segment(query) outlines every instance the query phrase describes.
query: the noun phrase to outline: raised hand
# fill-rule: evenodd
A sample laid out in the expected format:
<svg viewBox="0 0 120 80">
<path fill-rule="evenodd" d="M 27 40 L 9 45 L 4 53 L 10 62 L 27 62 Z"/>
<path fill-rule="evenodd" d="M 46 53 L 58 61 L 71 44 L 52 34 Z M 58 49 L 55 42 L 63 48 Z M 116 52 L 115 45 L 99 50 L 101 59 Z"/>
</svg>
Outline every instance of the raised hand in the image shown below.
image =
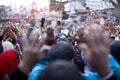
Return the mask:
<svg viewBox="0 0 120 80">
<path fill-rule="evenodd" d="M 100 76 L 103 77 L 107 75 L 111 71 L 109 67 L 108 66 L 108 61 L 109 45 L 110 45 L 109 41 L 109 37 L 108 33 L 102 30 L 102 28 L 92 27 L 90 28 L 87 29 L 87 27 L 84 31 L 84 38 L 83 36 L 84 40 L 84 44 L 83 42 L 80 46 L 85 52 L 85 55 L 86 59 L 90 65 L 91 65 L 93 69 L 97 71 Z"/>
<path fill-rule="evenodd" d="M 32 67 L 38 60 L 42 59 L 42 58 L 44 54 L 43 55 L 41 51 L 40 53 L 40 44 L 38 40 L 39 36 L 37 33 L 33 32 L 32 33 L 28 39 L 25 37 L 24 38 L 24 42 L 23 51 L 22 58 L 21 62 L 18 67 L 22 70 L 20 71 L 22 71 L 26 74 L 28 74 Z"/>
<path fill-rule="evenodd" d="M 115 8 L 117 14 L 120 19 L 120 0 L 117 0 L 117 4 L 115 1 L 111 0 L 110 0 L 113 5 Z"/>
<path fill-rule="evenodd" d="M 9 24 L 6 23 L 3 30 L 3 34 L 1 35 L 5 36 L 3 35 L 10 30 L 10 28 Z"/>
</svg>

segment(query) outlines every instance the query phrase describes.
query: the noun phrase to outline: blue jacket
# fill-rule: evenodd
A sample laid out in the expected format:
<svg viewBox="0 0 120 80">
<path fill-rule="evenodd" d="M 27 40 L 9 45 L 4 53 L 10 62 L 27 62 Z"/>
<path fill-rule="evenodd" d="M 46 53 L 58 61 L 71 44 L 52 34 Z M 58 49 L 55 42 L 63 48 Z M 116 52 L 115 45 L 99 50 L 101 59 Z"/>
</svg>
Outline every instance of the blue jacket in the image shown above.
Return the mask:
<svg viewBox="0 0 120 80">
<path fill-rule="evenodd" d="M 38 62 L 33 68 L 30 74 L 29 75 L 28 80 L 37 80 L 37 76 L 38 77 L 40 72 L 46 67 L 47 64 L 48 66 L 48 54 L 46 54 L 43 59 Z"/>
<path fill-rule="evenodd" d="M 47 56 L 49 55 L 45 55 L 45 56 L 41 61 L 36 64 L 29 75 L 29 76 L 28 80 L 37 80 L 37 78 L 40 73 L 45 67 L 48 63 L 48 59 Z M 116 61 L 110 54 L 109 56 L 109 65 L 111 69 L 112 69 L 115 74 L 115 75 L 117 78 L 117 80 L 120 80 L 120 66 Z M 97 72 L 88 72 L 90 73 L 85 73 L 83 74 L 82 72 L 82 76 L 83 76 L 85 80 L 99 80 L 99 76 L 98 76 Z"/>
<path fill-rule="evenodd" d="M 117 78 L 117 80 L 120 80 L 120 66 L 114 58 L 113 56 L 109 55 L 109 66 L 113 71 L 115 75 Z M 90 72 L 88 73 L 82 74 L 82 76 L 83 76 L 85 80 L 99 80 L 99 74 L 98 76 L 97 72 Z"/>
</svg>

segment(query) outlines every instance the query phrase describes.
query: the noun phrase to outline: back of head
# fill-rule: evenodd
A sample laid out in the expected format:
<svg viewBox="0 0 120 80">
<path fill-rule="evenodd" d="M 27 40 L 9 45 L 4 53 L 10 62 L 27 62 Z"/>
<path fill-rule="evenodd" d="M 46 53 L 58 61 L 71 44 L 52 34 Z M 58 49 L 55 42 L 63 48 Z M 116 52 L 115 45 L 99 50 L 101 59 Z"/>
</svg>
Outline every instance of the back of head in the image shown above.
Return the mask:
<svg viewBox="0 0 120 80">
<path fill-rule="evenodd" d="M 61 25 L 61 21 L 57 21 L 57 25 L 60 26 Z"/>
<path fill-rule="evenodd" d="M 31 27 L 34 27 L 35 25 L 35 20 L 33 19 L 30 21 Z"/>
<path fill-rule="evenodd" d="M 45 19 L 46 18 L 42 18 L 41 21 L 41 27 L 44 27 Z"/>
<path fill-rule="evenodd" d="M 2 43 L 3 49 L 4 51 L 12 49 L 14 49 L 14 47 L 12 43 L 10 42 L 4 42 Z"/>
<path fill-rule="evenodd" d="M 79 71 L 74 65 L 69 62 L 63 61 L 56 61 L 52 63 L 47 66 L 45 70 L 42 71 L 38 78 L 38 80 L 82 80 L 82 78 L 78 71 Z"/>
<path fill-rule="evenodd" d="M 51 63 L 51 61 L 60 60 L 66 60 L 71 61 L 73 59 L 74 55 L 74 50 L 71 45 L 67 44 L 68 43 L 59 42 L 53 45 L 52 46 L 50 50 L 48 52 L 48 58 Z"/>
<path fill-rule="evenodd" d="M 14 71 L 14 70 L 17 66 L 19 62 L 19 58 L 18 58 L 16 53 L 12 50 L 8 50 L 4 51 L 2 54 L 1 52 L 0 59 L 0 80 L 4 80 L 5 75 L 9 74 Z"/>
<path fill-rule="evenodd" d="M 54 34 L 54 30 L 52 28 L 48 28 L 47 31 L 47 37 L 45 41 L 46 46 L 47 45 L 51 45 L 50 46 L 56 42 Z"/>
<path fill-rule="evenodd" d="M 111 43 L 110 50 L 110 51 L 113 56 L 117 61 L 120 65 L 120 41 L 114 41 Z"/>
</svg>

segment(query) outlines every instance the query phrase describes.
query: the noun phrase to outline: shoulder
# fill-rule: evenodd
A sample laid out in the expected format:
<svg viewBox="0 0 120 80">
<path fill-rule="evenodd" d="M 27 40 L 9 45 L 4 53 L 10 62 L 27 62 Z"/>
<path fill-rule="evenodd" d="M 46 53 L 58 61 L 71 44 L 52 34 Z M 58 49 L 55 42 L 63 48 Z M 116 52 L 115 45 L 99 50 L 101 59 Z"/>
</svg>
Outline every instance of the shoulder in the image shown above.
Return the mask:
<svg viewBox="0 0 120 80">
<path fill-rule="evenodd" d="M 82 73 L 83 79 L 86 80 L 98 80 L 99 78 L 98 74 L 96 73 L 91 72 L 87 73 Z"/>
<path fill-rule="evenodd" d="M 112 68 L 120 68 L 120 66 L 113 56 L 111 55 L 109 55 L 109 66 Z"/>
<path fill-rule="evenodd" d="M 30 74 L 29 75 L 28 80 L 37 80 L 37 78 L 40 73 L 45 67 L 47 65 L 39 64 L 39 63 L 35 65 L 32 70 Z"/>
</svg>

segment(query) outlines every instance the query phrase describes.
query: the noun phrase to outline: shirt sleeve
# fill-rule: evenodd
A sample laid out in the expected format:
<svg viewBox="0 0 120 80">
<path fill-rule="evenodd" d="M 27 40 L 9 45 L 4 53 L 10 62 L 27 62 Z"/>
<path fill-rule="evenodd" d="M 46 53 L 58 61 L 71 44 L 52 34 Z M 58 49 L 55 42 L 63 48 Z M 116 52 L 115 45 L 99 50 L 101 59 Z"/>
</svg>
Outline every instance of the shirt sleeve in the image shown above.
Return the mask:
<svg viewBox="0 0 120 80">
<path fill-rule="evenodd" d="M 27 80 L 27 78 L 28 76 L 21 72 L 19 68 L 16 68 L 12 73 L 6 76 L 4 80 Z"/>
</svg>

